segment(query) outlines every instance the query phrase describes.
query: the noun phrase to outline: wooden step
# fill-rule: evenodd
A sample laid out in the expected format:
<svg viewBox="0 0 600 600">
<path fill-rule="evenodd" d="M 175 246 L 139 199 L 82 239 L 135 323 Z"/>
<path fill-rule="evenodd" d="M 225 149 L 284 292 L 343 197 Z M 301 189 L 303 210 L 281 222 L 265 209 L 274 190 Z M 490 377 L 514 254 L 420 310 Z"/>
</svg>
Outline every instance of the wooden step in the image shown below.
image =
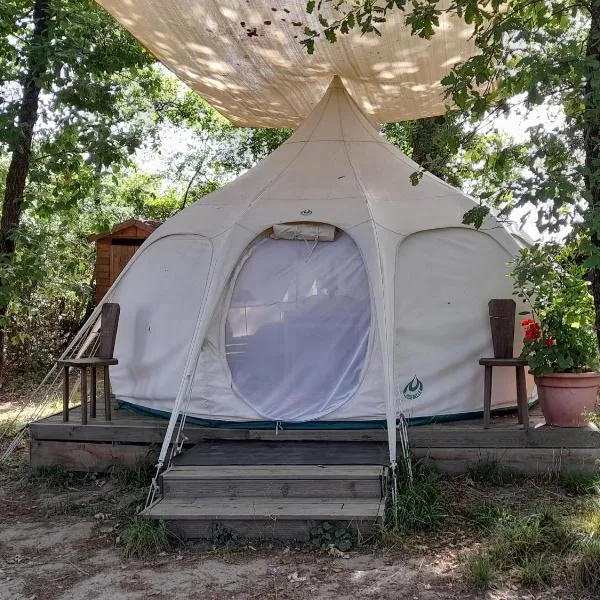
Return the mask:
<svg viewBox="0 0 600 600">
<path fill-rule="evenodd" d="M 174 462 L 178 466 L 195 466 L 200 465 L 211 466 L 251 465 L 389 465 L 389 450 L 386 442 L 356 442 L 318 441 L 274 441 L 252 440 L 242 441 L 226 440 L 200 442 L 177 457 Z"/>
<path fill-rule="evenodd" d="M 368 465 L 330 466 L 300 465 L 281 465 L 255 466 L 177 466 L 169 468 L 162 476 L 162 489 L 164 498 L 241 497 L 264 497 L 276 499 L 280 497 L 311 498 L 363 498 L 380 499 L 382 495 L 382 480 L 385 468 Z"/>
<path fill-rule="evenodd" d="M 334 522 L 351 528 L 364 538 L 371 536 L 375 533 L 383 515 L 383 502 L 377 499 L 293 498 L 272 499 L 268 498 L 200 498 L 192 499 L 172 498 L 161 500 L 143 511 L 145 516 L 166 521 L 171 529 L 179 536 L 188 539 L 211 538 L 219 531 L 226 531 L 245 538 L 308 540 L 312 528 L 323 522 Z"/>
</svg>

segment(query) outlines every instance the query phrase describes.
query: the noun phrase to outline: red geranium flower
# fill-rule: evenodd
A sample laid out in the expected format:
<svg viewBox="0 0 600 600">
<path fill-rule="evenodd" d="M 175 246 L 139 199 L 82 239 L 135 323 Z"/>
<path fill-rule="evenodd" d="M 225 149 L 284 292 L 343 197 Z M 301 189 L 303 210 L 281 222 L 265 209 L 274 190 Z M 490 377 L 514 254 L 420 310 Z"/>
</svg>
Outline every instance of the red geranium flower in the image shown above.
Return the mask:
<svg viewBox="0 0 600 600">
<path fill-rule="evenodd" d="M 525 338 L 528 340 L 534 341 L 540 338 L 541 332 L 541 327 L 538 323 L 532 322 L 526 327 L 525 334 Z"/>
<path fill-rule="evenodd" d="M 556 344 L 556 340 L 551 337 L 547 337 L 545 341 L 546 343 L 546 345 L 551 346 Z"/>
<path fill-rule="evenodd" d="M 522 321 L 521 324 L 524 327 L 526 327 L 534 323 L 535 322 L 531 319 L 526 319 Z"/>
</svg>

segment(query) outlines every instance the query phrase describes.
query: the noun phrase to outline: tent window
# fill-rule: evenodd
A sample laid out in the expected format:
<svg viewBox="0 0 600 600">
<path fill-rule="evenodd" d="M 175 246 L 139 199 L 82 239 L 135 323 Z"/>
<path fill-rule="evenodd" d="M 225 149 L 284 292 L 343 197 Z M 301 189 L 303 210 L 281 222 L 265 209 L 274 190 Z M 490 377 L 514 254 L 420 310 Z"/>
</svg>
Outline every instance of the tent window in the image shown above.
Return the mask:
<svg viewBox="0 0 600 600">
<path fill-rule="evenodd" d="M 362 257 L 351 237 L 343 233 L 336 241 L 319 243 L 312 249 L 303 241 L 265 239 L 258 244 L 243 266 L 235 283 L 225 325 L 226 355 L 236 393 L 264 418 L 281 421 L 306 421 L 319 418 L 339 408 L 353 396 L 358 388 L 367 354 L 371 325 L 371 304 L 369 283 Z"/>
</svg>

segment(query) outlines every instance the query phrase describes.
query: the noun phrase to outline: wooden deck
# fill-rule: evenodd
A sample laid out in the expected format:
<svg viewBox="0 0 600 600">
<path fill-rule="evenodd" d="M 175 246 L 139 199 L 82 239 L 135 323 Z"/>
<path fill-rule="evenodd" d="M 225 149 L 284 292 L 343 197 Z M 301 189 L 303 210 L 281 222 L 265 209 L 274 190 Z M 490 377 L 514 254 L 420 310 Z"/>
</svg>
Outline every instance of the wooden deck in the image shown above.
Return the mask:
<svg viewBox="0 0 600 600">
<path fill-rule="evenodd" d="M 531 428 L 526 431 L 516 423 L 516 415 L 493 417 L 491 428 L 484 430 L 480 419 L 411 427 L 408 436 L 414 457 L 432 460 L 439 469 L 454 472 L 464 471 L 469 464 L 486 459 L 500 460 L 506 467 L 525 472 L 545 472 L 551 470 L 591 472 L 599 470 L 600 461 L 600 431 L 592 426 L 582 429 L 566 429 L 545 427 L 540 412 L 533 409 L 530 413 Z M 184 454 L 179 460 L 208 465 L 261 464 L 261 455 L 270 464 L 278 453 L 285 464 L 300 464 L 302 452 L 325 456 L 323 462 L 331 464 L 387 464 L 387 431 L 383 429 L 337 430 L 270 430 L 213 428 L 190 424 L 185 429 L 187 448 L 199 444 L 189 455 Z M 79 407 L 70 410 L 70 420 L 65 423 L 59 413 L 31 424 L 31 463 L 35 466 L 61 465 L 73 469 L 101 471 L 114 464 L 132 464 L 153 460 L 163 440 L 167 425 L 167 419 L 121 409 L 113 411 L 113 421 L 106 422 L 99 406 L 98 417 L 82 425 Z M 328 445 L 325 451 L 321 445 L 325 441 Z"/>
</svg>

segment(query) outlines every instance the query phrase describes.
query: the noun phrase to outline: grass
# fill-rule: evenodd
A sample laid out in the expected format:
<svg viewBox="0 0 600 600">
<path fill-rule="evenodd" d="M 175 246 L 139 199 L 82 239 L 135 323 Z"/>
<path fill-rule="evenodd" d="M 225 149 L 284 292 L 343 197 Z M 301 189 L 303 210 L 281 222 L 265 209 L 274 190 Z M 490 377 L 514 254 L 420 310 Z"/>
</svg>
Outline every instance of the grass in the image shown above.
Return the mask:
<svg viewBox="0 0 600 600">
<path fill-rule="evenodd" d="M 600 593 L 600 538 L 592 537 L 587 539 L 581 544 L 575 564 L 575 579 L 578 585 L 589 593 L 594 594 L 596 598 Z"/>
<path fill-rule="evenodd" d="M 448 507 L 446 491 L 444 481 L 441 475 L 435 472 L 428 470 L 417 465 L 415 469 L 412 484 L 405 478 L 400 479 L 396 507 L 390 506 L 387 512 L 386 529 L 395 536 L 434 530 L 440 526 L 448 515 Z"/>
<path fill-rule="evenodd" d="M 135 515 L 121 533 L 121 537 L 124 553 L 127 557 L 134 558 L 146 558 L 167 550 L 171 547 L 171 539 L 165 522 L 161 521 L 152 520 L 140 515 Z"/>
<path fill-rule="evenodd" d="M 470 521 L 489 535 L 486 552 L 471 556 L 465 564 L 465 573 L 467 580 L 477 587 L 487 587 L 500 575 L 508 579 L 512 578 L 522 585 L 529 587 L 537 587 L 550 583 L 556 572 L 564 566 L 566 557 L 572 554 L 577 546 L 577 531 L 573 520 L 562 515 L 552 507 L 543 506 L 527 514 L 521 514 L 487 502 L 474 507 L 470 512 Z"/>
<path fill-rule="evenodd" d="M 128 487 L 148 487 L 151 483 L 156 471 L 153 461 L 139 463 L 134 466 L 116 465 L 112 466 L 108 472 L 110 477 L 122 485 Z"/>
<path fill-rule="evenodd" d="M 523 479 L 522 475 L 502 466 L 500 460 L 495 458 L 486 457 L 468 466 L 467 472 L 469 476 L 474 482 L 485 483 L 496 486 L 500 486 L 515 483 Z"/>
<path fill-rule="evenodd" d="M 470 556 L 467 560 L 464 568 L 467 580 L 474 586 L 478 588 L 483 588 L 487 587 L 492 583 L 496 576 L 496 569 L 493 559 L 487 554 L 476 554 Z"/>
<path fill-rule="evenodd" d="M 566 491 L 576 495 L 600 495 L 600 475 L 577 474 L 577 473 L 568 476 L 562 480 L 562 486 Z"/>
<path fill-rule="evenodd" d="M 495 505 L 489 502 L 484 502 L 473 507 L 469 512 L 470 521 L 474 523 L 479 528 L 483 530 L 490 531 L 494 529 L 511 518 L 511 513 L 506 508 Z"/>
<path fill-rule="evenodd" d="M 526 558 L 523 562 L 517 569 L 517 578 L 522 585 L 530 587 L 538 587 L 551 583 L 555 568 L 552 557 L 545 554 L 540 554 Z"/>
<path fill-rule="evenodd" d="M 95 473 L 73 471 L 57 465 L 52 467 L 42 467 L 26 469 L 26 477 L 29 482 L 35 485 L 43 486 L 49 488 L 67 488 L 76 485 L 84 485 L 93 482 L 97 477 Z"/>
<path fill-rule="evenodd" d="M 533 514 L 518 516 L 503 522 L 496 528 L 492 542 L 493 552 L 500 564 L 505 568 L 522 567 L 539 556 L 549 553 L 560 556 L 565 554 L 574 546 L 575 536 L 572 525 L 569 521 L 550 508 L 542 507 Z"/>
</svg>

